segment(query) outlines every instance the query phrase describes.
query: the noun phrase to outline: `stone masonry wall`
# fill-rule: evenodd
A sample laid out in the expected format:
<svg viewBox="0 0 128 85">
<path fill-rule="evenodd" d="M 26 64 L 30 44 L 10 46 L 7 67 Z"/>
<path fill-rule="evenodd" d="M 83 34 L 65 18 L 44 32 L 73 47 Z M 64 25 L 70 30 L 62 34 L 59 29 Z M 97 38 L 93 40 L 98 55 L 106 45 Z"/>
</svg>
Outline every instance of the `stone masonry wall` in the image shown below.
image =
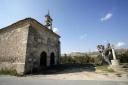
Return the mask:
<svg viewBox="0 0 128 85">
<path fill-rule="evenodd" d="M 28 31 L 29 25 L 25 25 L 25 26 L 11 30 L 1 33 L 0 34 L 0 69 L 14 69 L 19 73 L 23 73 L 24 71 L 25 60 L 26 54 L 26 49 L 27 41 Z"/>
<path fill-rule="evenodd" d="M 40 67 L 40 56 L 43 51 L 47 53 L 47 66 L 50 66 L 50 54 L 53 52 L 55 55 L 55 64 L 57 64 L 58 58 L 60 54 L 59 52 L 60 48 L 58 47 L 60 47 L 58 41 L 59 43 L 59 38 L 45 30 L 43 30 L 47 28 L 35 28 L 31 26 L 29 29 L 28 39 L 27 50 L 27 56 L 26 63 L 27 61 L 26 67 L 27 71 L 30 71 L 31 68 L 34 68 L 39 69 Z M 33 60 L 34 64 L 33 65 L 35 66 L 32 66 L 30 61 L 28 60 Z"/>
</svg>

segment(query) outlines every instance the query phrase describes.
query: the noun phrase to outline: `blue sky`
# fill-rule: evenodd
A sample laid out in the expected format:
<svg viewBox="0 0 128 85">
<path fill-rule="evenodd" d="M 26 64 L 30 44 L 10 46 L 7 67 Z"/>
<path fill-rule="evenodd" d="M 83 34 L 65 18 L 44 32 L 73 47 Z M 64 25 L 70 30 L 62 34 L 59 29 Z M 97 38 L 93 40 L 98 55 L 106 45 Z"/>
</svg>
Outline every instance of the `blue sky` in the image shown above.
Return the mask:
<svg viewBox="0 0 128 85">
<path fill-rule="evenodd" d="M 99 44 L 105 44 L 109 42 L 115 45 L 116 47 L 121 48 L 127 48 L 128 46 L 128 0 L 0 0 L 0 28 L 6 27 L 7 26 L 19 20 L 23 19 L 27 17 L 31 17 L 37 20 L 41 23 L 44 23 L 44 15 L 48 12 L 46 11 L 50 10 L 51 17 L 53 18 L 53 26 L 61 36 L 61 49 L 62 53 L 66 53 L 79 51 L 81 52 L 92 51 L 96 50 L 96 46 Z"/>
</svg>

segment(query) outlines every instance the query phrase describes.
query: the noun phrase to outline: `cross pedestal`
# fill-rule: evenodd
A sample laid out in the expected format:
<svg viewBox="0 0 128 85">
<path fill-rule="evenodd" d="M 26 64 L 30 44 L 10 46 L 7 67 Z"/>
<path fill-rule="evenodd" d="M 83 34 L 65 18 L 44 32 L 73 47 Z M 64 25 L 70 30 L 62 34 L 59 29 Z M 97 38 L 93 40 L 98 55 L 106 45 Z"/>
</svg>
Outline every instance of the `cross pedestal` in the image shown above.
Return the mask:
<svg viewBox="0 0 128 85">
<path fill-rule="evenodd" d="M 111 60 L 112 65 L 119 65 L 119 61 L 117 59 L 115 60 Z"/>
<path fill-rule="evenodd" d="M 119 64 L 119 62 L 116 58 L 116 60 L 111 60 L 111 64 L 112 63 L 110 66 L 113 70 L 118 72 L 121 71 L 121 68 Z"/>
<path fill-rule="evenodd" d="M 111 45 L 112 50 L 113 60 L 111 60 L 111 67 L 113 70 L 118 71 L 120 70 L 119 60 L 117 60 L 115 53 L 115 51 L 113 47 Z"/>
</svg>

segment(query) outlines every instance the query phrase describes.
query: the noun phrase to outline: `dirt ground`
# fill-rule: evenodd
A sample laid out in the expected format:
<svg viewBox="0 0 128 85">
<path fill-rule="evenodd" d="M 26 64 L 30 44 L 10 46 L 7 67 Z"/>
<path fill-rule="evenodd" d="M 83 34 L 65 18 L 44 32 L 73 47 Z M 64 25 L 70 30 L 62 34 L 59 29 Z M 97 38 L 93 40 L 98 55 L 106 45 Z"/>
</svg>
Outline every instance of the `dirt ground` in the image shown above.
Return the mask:
<svg viewBox="0 0 128 85">
<path fill-rule="evenodd" d="M 37 75 L 27 76 L 30 77 L 38 78 L 47 79 L 54 79 L 69 80 L 106 80 L 121 81 L 128 81 L 128 75 L 127 74 L 113 73 L 103 73 L 99 72 L 101 73 L 97 72 L 88 72 L 84 71 L 82 72 L 70 73 L 56 74 L 42 75 Z"/>
<path fill-rule="evenodd" d="M 107 72 L 100 70 L 95 70 L 90 67 L 83 68 L 79 67 L 80 68 L 70 68 L 61 70 L 60 72 L 54 73 L 48 74 L 50 73 L 46 74 L 41 75 L 43 74 L 33 75 L 28 75 L 27 77 L 39 78 L 44 79 L 53 79 L 68 80 L 104 80 L 119 81 L 128 81 L 128 73 L 127 71 L 121 72 L 123 71 L 119 72 Z"/>
</svg>

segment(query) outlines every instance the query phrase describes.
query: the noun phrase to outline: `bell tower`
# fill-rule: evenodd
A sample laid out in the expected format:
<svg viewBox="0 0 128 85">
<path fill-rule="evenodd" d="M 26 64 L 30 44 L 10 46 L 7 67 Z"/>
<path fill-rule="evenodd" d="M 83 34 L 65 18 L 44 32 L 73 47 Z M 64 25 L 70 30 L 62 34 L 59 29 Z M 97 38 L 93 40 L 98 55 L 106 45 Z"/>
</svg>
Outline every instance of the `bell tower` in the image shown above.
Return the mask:
<svg viewBox="0 0 128 85">
<path fill-rule="evenodd" d="M 52 30 L 52 22 L 53 20 L 50 16 L 50 14 L 48 10 L 48 14 L 45 15 L 45 25 L 47 28 Z"/>
</svg>

